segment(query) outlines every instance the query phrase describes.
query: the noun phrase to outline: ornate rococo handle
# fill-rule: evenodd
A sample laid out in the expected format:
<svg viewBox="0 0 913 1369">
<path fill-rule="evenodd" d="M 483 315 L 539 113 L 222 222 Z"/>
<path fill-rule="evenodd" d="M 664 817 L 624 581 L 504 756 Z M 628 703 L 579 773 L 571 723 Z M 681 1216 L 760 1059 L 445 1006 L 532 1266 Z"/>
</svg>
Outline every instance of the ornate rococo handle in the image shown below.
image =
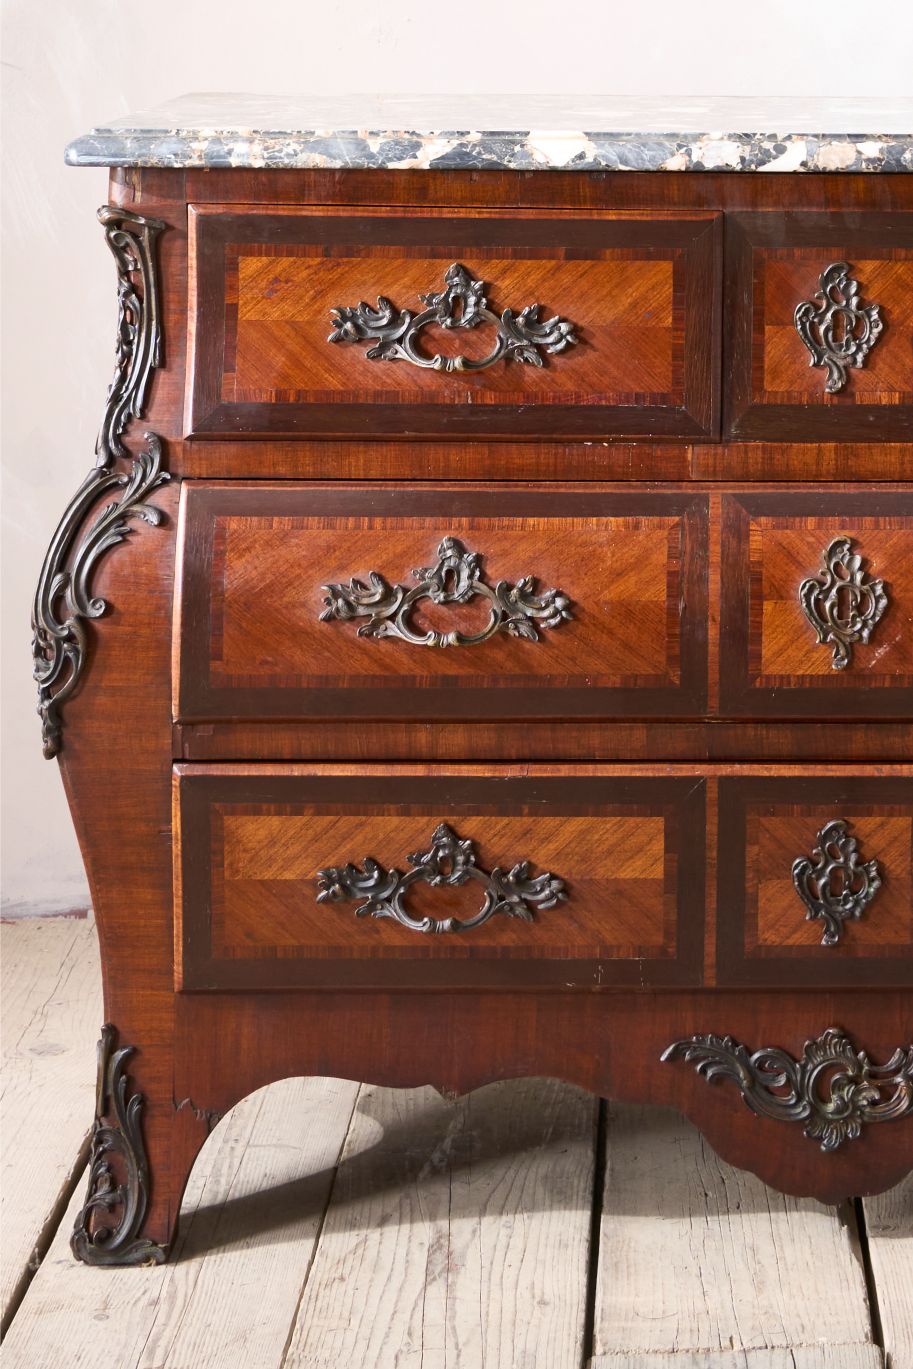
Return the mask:
<svg viewBox="0 0 913 1369">
<path fill-rule="evenodd" d="M 469 552 L 457 538 L 445 537 L 437 549 L 438 561 L 434 566 L 415 569 L 412 573 L 419 583 L 411 588 L 399 584 L 391 585 L 378 571 L 369 572 L 369 584 L 353 578 L 348 585 L 333 583 L 321 586 L 326 595 L 320 621 L 347 621 L 363 617 L 369 619 L 357 629 L 358 637 L 394 637 L 414 645 L 438 647 L 473 645 L 486 641 L 501 631 L 531 641 L 539 640 L 539 628 L 553 628 L 572 618 L 571 601 L 557 588 L 537 593 L 535 577 L 525 576 L 515 586 L 503 580 L 490 587 L 481 577 L 481 553 Z M 424 598 L 438 604 L 466 603 L 479 596 L 489 601 L 489 621 L 478 633 L 415 631 L 409 622 L 412 609 Z"/>
<path fill-rule="evenodd" d="M 91 574 L 101 555 L 130 535 L 129 521 L 137 519 L 154 526 L 161 522 L 162 512 L 145 502 L 148 495 L 170 477 L 161 470 L 162 445 L 155 433 L 145 433 L 146 449 L 132 457 L 119 439 L 131 420 L 142 416 L 151 373 L 161 362 L 162 341 L 155 256 L 156 239 L 166 226 L 162 221 L 106 205 L 97 212 L 118 269 L 118 315 L 115 372 L 107 396 L 96 448 L 96 463 L 68 505 L 52 538 L 41 569 L 32 612 L 33 675 L 38 685 L 38 712 L 41 719 L 44 757 L 57 756 L 62 743 L 61 707 L 78 685 L 86 660 L 87 644 L 86 621 L 104 615 L 108 604 L 91 593 Z M 85 519 L 101 495 L 115 494 L 76 543 Z M 117 459 L 130 460 L 130 470 L 117 469 Z"/>
<path fill-rule="evenodd" d="M 330 311 L 333 330 L 327 338 L 331 343 L 376 342 L 365 355 L 372 360 L 405 360 L 418 367 L 449 373 L 479 371 L 508 358 L 542 367 L 544 362 L 537 348 L 556 354 L 577 341 L 572 323 L 557 316 L 540 323 L 538 304 L 530 304 L 518 314 L 507 308 L 499 317 L 487 307 L 484 282 L 473 278 L 462 264 L 454 263 L 446 270 L 444 291 L 418 295 L 426 309 L 415 316 L 408 310 L 397 310 L 388 298 L 379 295 L 376 309 L 361 301 L 357 306 L 340 306 Z M 459 355 L 447 358 L 439 353 L 429 357 L 418 349 L 419 334 L 430 324 L 449 330 L 477 328 L 482 322 L 495 326 L 497 334 L 493 351 L 478 361 Z"/>
<path fill-rule="evenodd" d="M 877 860 L 861 861 L 856 838 L 850 835 L 845 820 L 832 820 L 817 833 L 817 844 L 810 858 L 804 856 L 795 860 L 792 867 L 792 875 L 795 888 L 806 908 L 806 920 L 820 920 L 825 924 L 821 945 L 838 945 L 845 921 L 859 919 L 883 884 Z"/>
<path fill-rule="evenodd" d="M 709 1082 L 721 1077 L 735 1082 L 749 1108 L 758 1115 L 779 1120 L 805 1123 L 804 1136 L 820 1141 L 822 1151 L 832 1152 L 846 1141 L 858 1138 L 864 1125 L 899 1119 L 913 1113 L 913 1044 L 899 1048 L 883 1066 L 873 1065 L 865 1052 L 858 1050 L 841 1030 L 831 1027 L 818 1038 L 807 1041 L 800 1060 L 778 1047 L 761 1048 L 753 1053 L 730 1036 L 696 1035 L 674 1042 L 660 1056 L 663 1062 L 681 1058 L 696 1062 L 697 1072 Z"/>
<path fill-rule="evenodd" d="M 863 558 L 852 551 L 852 538 L 840 537 L 831 541 L 822 556 L 822 569 L 818 576 L 805 579 L 799 587 L 799 600 L 804 613 L 816 633 L 819 644 L 831 644 L 833 648 L 832 668 L 836 670 L 846 669 L 852 662 L 854 645 L 867 643 L 889 604 L 883 579 L 870 579 L 863 568 Z"/>
<path fill-rule="evenodd" d="M 429 849 L 407 856 L 413 869 L 404 875 L 398 869 L 389 869 L 366 857 L 361 868 L 353 864 L 319 870 L 317 902 L 362 900 L 355 915 L 392 919 L 411 930 L 428 935 L 468 931 L 482 925 L 499 911 L 526 922 L 534 921 L 534 908 L 547 909 L 566 899 L 565 883 L 548 872 L 531 878 L 529 862 L 521 861 L 506 872 L 497 866 L 489 874 L 477 867 L 474 843 L 469 839 L 461 839 L 444 823 L 434 830 Z M 467 919 L 425 917 L 420 920 L 410 915 L 404 901 L 411 887 L 421 881 L 436 887 L 458 887 L 471 879 L 480 882 L 486 891 L 481 911 Z"/>
<path fill-rule="evenodd" d="M 803 301 L 796 307 L 794 316 L 795 326 L 800 338 L 810 353 L 811 367 L 824 367 L 827 372 L 824 389 L 828 393 L 837 393 L 845 387 L 849 367 L 860 368 L 883 330 L 879 304 L 861 304 L 858 282 L 850 276 L 850 265 L 846 262 L 835 262 L 826 267 L 819 277 L 819 289 L 814 296 L 818 303 Z"/>
</svg>

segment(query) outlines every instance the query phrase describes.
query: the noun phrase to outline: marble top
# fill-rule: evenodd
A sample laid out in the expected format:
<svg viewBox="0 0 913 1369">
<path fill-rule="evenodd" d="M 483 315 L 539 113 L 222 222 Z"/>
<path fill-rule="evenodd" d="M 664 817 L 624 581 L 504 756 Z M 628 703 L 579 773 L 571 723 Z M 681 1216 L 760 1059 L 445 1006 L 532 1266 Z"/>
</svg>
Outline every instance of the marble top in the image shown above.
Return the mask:
<svg viewBox="0 0 913 1369">
<path fill-rule="evenodd" d="M 831 172 L 913 172 L 913 99 L 830 99 L 729 97 L 720 99 L 586 96 L 307 96 L 194 94 L 102 124 L 68 145 L 65 156 L 69 165 L 227 168 L 331 168 Z"/>
</svg>

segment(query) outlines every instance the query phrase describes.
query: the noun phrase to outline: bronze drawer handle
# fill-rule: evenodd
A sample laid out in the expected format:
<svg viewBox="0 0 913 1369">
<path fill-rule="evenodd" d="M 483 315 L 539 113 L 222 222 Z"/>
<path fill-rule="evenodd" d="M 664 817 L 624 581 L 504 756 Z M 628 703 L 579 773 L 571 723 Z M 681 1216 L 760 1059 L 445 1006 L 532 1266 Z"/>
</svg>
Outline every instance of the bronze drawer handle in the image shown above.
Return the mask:
<svg viewBox="0 0 913 1369">
<path fill-rule="evenodd" d="M 370 360 L 405 360 L 417 366 L 450 373 L 478 371 L 510 358 L 542 367 L 544 361 L 537 348 L 544 347 L 548 353 L 557 353 L 576 342 L 573 324 L 557 316 L 540 323 L 538 316 L 540 305 L 530 304 L 517 315 L 510 308 L 499 317 L 488 308 L 483 281 L 474 279 L 463 266 L 455 262 L 446 270 L 444 291 L 418 295 L 427 308 L 415 316 L 408 310 L 397 310 L 388 298 L 379 295 L 376 310 L 364 302 L 331 310 L 332 331 L 328 337 L 329 343 L 375 341 L 366 354 Z M 455 357 L 429 356 L 417 349 L 420 332 L 431 323 L 449 330 L 477 328 L 482 322 L 493 325 L 498 330 L 494 348 L 488 356 L 476 361 L 459 354 Z"/>
<path fill-rule="evenodd" d="M 806 920 L 821 920 L 826 924 L 821 944 L 828 946 L 839 943 L 844 921 L 859 919 L 880 888 L 882 881 L 878 863 L 874 859 L 860 864 L 857 839 L 849 834 L 847 821 L 833 819 L 818 832 L 812 857 L 800 857 L 792 865 L 794 887 L 807 908 Z"/>
<path fill-rule="evenodd" d="M 387 869 L 370 858 L 365 858 L 362 869 L 351 863 L 341 867 L 332 867 L 318 871 L 318 902 L 364 899 L 355 912 L 358 917 L 390 918 L 413 931 L 432 934 L 467 931 L 482 925 L 499 911 L 526 922 L 534 921 L 534 908 L 547 909 L 566 899 L 565 883 L 548 872 L 534 877 L 529 876 L 529 862 L 521 861 L 506 873 L 497 866 L 489 874 L 477 867 L 474 845 L 470 839 L 461 839 L 444 823 L 434 830 L 429 850 L 408 855 L 409 861 L 414 868 L 404 875 L 397 869 Z M 470 879 L 480 881 L 485 889 L 484 904 L 477 914 L 467 919 L 425 917 L 421 919 L 411 917 L 403 903 L 409 889 L 419 881 L 438 887 L 458 887 Z"/>
<path fill-rule="evenodd" d="M 863 558 L 852 551 L 852 538 L 840 537 L 832 540 L 822 556 L 822 569 L 818 576 L 803 580 L 799 589 L 799 600 L 806 617 L 815 630 L 819 644 L 833 644 L 833 669 L 842 670 L 852 663 L 854 645 L 867 643 L 889 604 L 883 580 L 869 578 L 863 568 Z"/>
<path fill-rule="evenodd" d="M 514 585 L 502 580 L 492 587 L 481 578 L 481 553 L 467 551 L 458 539 L 446 536 L 437 548 L 438 560 L 434 566 L 416 569 L 411 573 L 420 583 L 411 588 L 399 584 L 391 585 L 376 571 L 370 572 L 368 585 L 354 578 L 347 584 L 328 584 L 320 587 L 327 593 L 320 621 L 369 619 L 356 630 L 359 637 L 394 637 L 416 645 L 440 647 L 480 644 L 501 631 L 531 641 L 539 640 L 539 628 L 553 628 L 572 618 L 571 601 L 556 588 L 535 593 L 535 577 L 525 576 Z M 465 634 L 456 630 L 444 633 L 432 630 L 425 633 L 415 632 L 408 619 L 416 603 L 426 598 L 437 604 L 467 603 L 478 596 L 489 600 L 489 621 L 479 633 Z"/>
<path fill-rule="evenodd" d="M 864 1124 L 900 1119 L 913 1112 L 913 1044 L 898 1048 L 885 1064 L 878 1067 L 839 1030 L 831 1027 L 818 1038 L 806 1041 L 802 1058 L 796 1059 L 786 1050 L 772 1046 L 752 1052 L 729 1036 L 695 1035 L 672 1043 L 660 1056 L 663 1062 L 679 1058 L 696 1062 L 696 1071 L 709 1082 L 722 1077 L 735 1082 L 749 1108 L 758 1115 L 779 1120 L 805 1122 L 804 1136 L 820 1141 L 823 1152 L 835 1151 L 844 1141 L 858 1139 Z"/>
<path fill-rule="evenodd" d="M 858 282 L 850 277 L 850 265 L 845 262 L 835 262 L 826 267 L 819 277 L 819 289 L 814 298 L 820 302 L 804 301 L 795 308 L 794 321 L 799 336 L 811 354 L 810 366 L 826 367 L 827 375 L 824 388 L 827 393 L 837 393 L 845 387 L 849 367 L 860 368 L 883 330 L 879 304 L 861 304 Z"/>
</svg>

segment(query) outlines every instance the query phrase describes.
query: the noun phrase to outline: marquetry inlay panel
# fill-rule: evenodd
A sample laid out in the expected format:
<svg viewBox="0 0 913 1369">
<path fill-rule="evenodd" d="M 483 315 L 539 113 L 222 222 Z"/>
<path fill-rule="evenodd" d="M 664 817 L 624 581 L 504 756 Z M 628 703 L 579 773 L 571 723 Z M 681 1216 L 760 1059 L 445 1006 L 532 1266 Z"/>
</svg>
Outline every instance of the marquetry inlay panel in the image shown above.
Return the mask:
<svg viewBox="0 0 913 1369">
<path fill-rule="evenodd" d="M 196 434 L 255 432 L 275 434 L 523 434 L 539 438 L 546 431 L 595 436 L 626 433 L 710 434 L 716 409 L 719 294 L 713 268 L 720 251 L 720 216 L 711 213 L 659 216 L 626 213 L 451 211 L 428 209 L 407 216 L 383 209 L 244 212 L 191 207 L 191 253 L 199 307 L 215 326 L 195 330 L 191 425 Z M 487 309 L 497 319 L 539 304 L 538 320 L 561 319 L 572 322 L 574 342 L 555 353 L 541 352 L 538 365 L 507 358 L 482 370 L 436 369 L 369 356 L 370 345 L 339 340 L 338 311 L 364 304 L 380 318 L 421 314 L 454 264 L 483 285 Z M 488 319 L 471 328 L 423 327 L 418 345 L 421 356 L 478 360 L 492 353 L 498 330 Z"/>
<path fill-rule="evenodd" d="M 704 905 L 704 783 L 692 777 L 574 775 L 533 780 L 461 775 L 457 767 L 441 768 L 436 775 L 316 776 L 296 767 L 220 768 L 207 774 L 194 767 L 178 769 L 175 784 L 175 819 L 182 843 L 177 892 L 182 988 L 278 986 L 373 983 L 378 975 L 415 985 L 496 985 L 509 975 L 544 985 L 699 982 Z M 425 936 L 389 917 L 356 916 L 357 901 L 317 901 L 331 870 L 371 863 L 405 874 L 441 823 L 471 843 L 479 869 L 506 873 L 525 860 L 530 878 L 549 873 L 563 884 L 564 898 L 526 920 L 500 912 L 472 929 Z M 480 884 L 471 880 L 456 887 L 419 882 L 409 887 L 408 910 L 413 919 L 466 920 L 480 909 Z"/>
<path fill-rule="evenodd" d="M 628 495 L 622 492 L 481 489 L 261 486 L 254 490 L 193 485 L 187 488 L 175 707 L 177 717 L 532 717 L 703 712 L 706 675 L 706 495 Z M 351 581 L 370 590 L 372 574 L 405 591 L 421 583 L 420 568 L 434 567 L 446 537 L 478 555 L 487 586 L 533 579 L 530 595 L 556 590 L 569 602 L 565 618 L 531 636 L 503 630 L 471 644 L 423 646 L 422 633 L 481 635 L 489 622 L 492 600 L 481 595 L 456 603 L 421 598 L 407 616 L 407 637 L 370 632 L 369 614 L 347 619 L 326 609 Z"/>
<path fill-rule="evenodd" d="M 813 774 L 789 777 L 723 777 L 719 783 L 717 964 L 719 984 L 837 986 L 913 983 L 913 776 L 817 776 Z M 824 927 L 820 918 L 807 919 L 808 908 L 795 887 L 792 868 L 797 859 L 811 856 L 822 828 L 839 819 L 857 843 L 860 861 L 876 861 L 880 885 L 858 919 L 846 919 L 834 944 L 822 944 Z M 840 888 L 835 877 L 832 894 Z"/>
</svg>

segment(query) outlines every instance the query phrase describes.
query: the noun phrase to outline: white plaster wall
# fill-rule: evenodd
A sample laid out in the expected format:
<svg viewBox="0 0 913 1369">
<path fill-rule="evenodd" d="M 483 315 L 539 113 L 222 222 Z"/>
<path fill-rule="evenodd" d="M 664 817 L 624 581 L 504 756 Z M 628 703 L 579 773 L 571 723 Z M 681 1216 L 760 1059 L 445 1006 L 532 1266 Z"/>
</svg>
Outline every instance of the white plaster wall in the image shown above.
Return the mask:
<svg viewBox="0 0 913 1369">
<path fill-rule="evenodd" d="M 111 368 L 115 300 L 112 265 L 94 214 L 106 194 L 106 171 L 65 169 L 63 144 L 98 121 L 193 90 L 421 93 L 520 93 L 573 90 L 594 94 L 900 95 L 913 93 L 913 6 L 909 0 L 883 0 L 868 8 L 854 0 L 749 2 L 738 0 L 464 0 L 450 7 L 425 0 L 140 0 L 3 0 L 3 469 L 3 879 L 6 910 L 59 910 L 84 905 L 87 890 L 55 763 L 42 760 L 30 670 L 28 613 L 44 548 L 63 506 L 92 461 L 96 428 Z"/>
</svg>

